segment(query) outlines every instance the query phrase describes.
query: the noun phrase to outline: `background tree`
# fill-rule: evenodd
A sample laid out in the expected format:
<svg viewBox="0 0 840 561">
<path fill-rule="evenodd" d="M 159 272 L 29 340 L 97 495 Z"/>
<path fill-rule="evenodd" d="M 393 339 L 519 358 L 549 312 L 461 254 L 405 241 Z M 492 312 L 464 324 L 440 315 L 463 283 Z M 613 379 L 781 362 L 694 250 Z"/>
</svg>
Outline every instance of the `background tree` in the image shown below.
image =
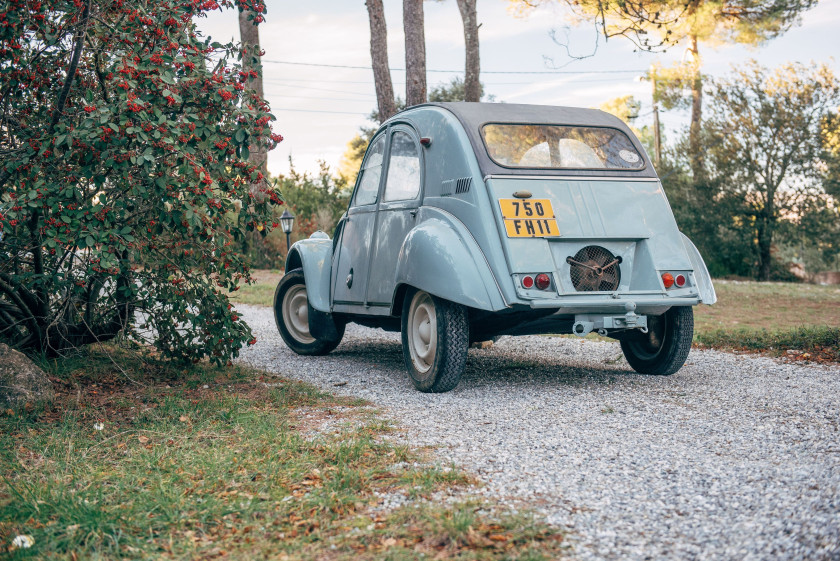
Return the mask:
<svg viewBox="0 0 840 561">
<path fill-rule="evenodd" d="M 479 31 L 480 26 L 477 22 L 476 0 L 457 0 L 458 7 L 461 15 L 463 25 L 465 42 L 465 75 L 464 79 L 465 89 L 464 101 L 473 102 L 478 102 L 482 95 L 482 90 L 479 76 L 480 72 Z"/>
<path fill-rule="evenodd" d="M 780 35 L 799 21 L 801 13 L 815 5 L 818 0 L 547 0 L 509 0 L 515 9 L 522 10 L 554 2 L 562 2 L 571 8 L 573 16 L 577 21 L 593 21 L 606 39 L 619 36 L 630 40 L 638 49 L 652 51 L 663 50 L 681 43 L 685 43 L 690 59 L 680 70 L 681 76 L 678 86 L 687 86 L 691 100 L 691 115 L 689 135 L 690 164 L 695 185 L 705 181 L 705 170 L 701 140 L 703 81 L 699 44 L 704 43 L 714 46 L 729 43 L 757 45 Z"/>
<path fill-rule="evenodd" d="M 423 0 L 403 0 L 403 17 L 405 40 L 406 79 L 406 105 L 411 106 L 426 103 L 427 90 Z"/>
<path fill-rule="evenodd" d="M 378 113 L 383 120 L 396 113 L 393 88 L 388 60 L 387 43 L 387 29 L 382 0 L 367 0 L 366 4 L 369 16 L 370 30 L 370 49 L 377 101 Z"/>
<path fill-rule="evenodd" d="M 56 355 L 69 348 L 115 337 L 123 329 L 148 337 L 168 356 L 197 360 L 206 356 L 223 363 L 253 336 L 231 307 L 226 294 L 248 279 L 248 267 L 232 246 L 249 230 L 270 226 L 270 203 L 280 203 L 279 194 L 267 189 L 262 172 L 249 161 L 251 144 L 271 148 L 281 139 L 270 131 L 266 102 L 244 89 L 250 74 L 237 62 L 242 54 L 237 45 L 210 44 L 199 36 L 192 19 L 219 5 L 188 0 L 141 1 L 42 0 L 0 9 L 0 230 L 0 340 L 20 349 Z M 250 186 L 257 183 L 265 193 L 252 199 Z"/>
<path fill-rule="evenodd" d="M 263 2 L 258 2 L 254 11 L 247 6 L 240 7 L 238 18 L 241 42 L 243 71 L 249 74 L 245 87 L 259 99 L 264 99 L 263 74 L 261 59 L 262 54 L 259 37 L 259 24 L 264 20 L 262 13 L 266 10 Z M 260 170 L 264 176 L 268 177 L 267 162 L 267 151 L 264 145 L 256 144 L 250 147 L 250 156 L 249 161 Z"/>
<path fill-rule="evenodd" d="M 755 248 L 758 280 L 770 280 L 774 243 L 781 222 L 801 223 L 802 217 L 815 216 L 813 209 L 823 207 L 830 196 L 823 188 L 826 166 L 824 152 L 827 121 L 835 118 L 840 101 L 840 83 L 825 64 L 812 69 L 797 63 L 786 64 L 771 73 L 754 62 L 726 79 L 716 81 L 712 91 L 714 102 L 708 122 L 708 152 L 721 215 L 732 217 L 731 225 L 750 232 Z"/>
</svg>

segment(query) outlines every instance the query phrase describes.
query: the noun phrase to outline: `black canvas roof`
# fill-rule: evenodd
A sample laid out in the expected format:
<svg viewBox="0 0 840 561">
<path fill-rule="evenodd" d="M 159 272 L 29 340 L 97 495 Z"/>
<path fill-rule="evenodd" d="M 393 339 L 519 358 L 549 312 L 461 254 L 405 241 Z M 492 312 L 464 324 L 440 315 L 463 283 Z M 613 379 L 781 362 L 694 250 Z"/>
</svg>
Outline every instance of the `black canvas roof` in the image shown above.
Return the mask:
<svg viewBox="0 0 840 561">
<path fill-rule="evenodd" d="M 644 150 L 635 135 L 622 120 L 601 110 L 570 107 L 497 103 L 447 102 L 445 103 L 432 103 L 411 107 L 407 111 L 418 107 L 431 106 L 440 107 L 454 114 L 464 127 L 474 149 L 483 175 L 537 175 L 642 177 L 656 177 L 655 171 Z M 534 170 L 504 167 L 493 161 L 489 156 L 481 136 L 481 127 L 488 123 L 546 124 L 607 127 L 621 130 L 629 137 L 637 150 L 645 159 L 645 167 L 639 170 L 614 170 L 546 169 Z"/>
</svg>

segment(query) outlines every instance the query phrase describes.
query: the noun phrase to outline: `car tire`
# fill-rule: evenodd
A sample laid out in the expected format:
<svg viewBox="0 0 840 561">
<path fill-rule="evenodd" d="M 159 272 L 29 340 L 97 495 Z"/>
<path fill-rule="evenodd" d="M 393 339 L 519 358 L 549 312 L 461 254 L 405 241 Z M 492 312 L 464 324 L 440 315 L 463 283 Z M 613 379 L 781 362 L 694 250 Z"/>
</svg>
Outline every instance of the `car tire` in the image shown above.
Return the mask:
<svg viewBox="0 0 840 561">
<path fill-rule="evenodd" d="M 416 389 L 429 393 L 440 393 L 449 391 L 457 386 L 465 368 L 469 341 L 469 325 L 466 308 L 461 305 L 438 298 L 422 291 L 418 291 L 405 298 L 402 313 L 402 339 L 404 359 L 411 379 Z"/>
<path fill-rule="evenodd" d="M 636 372 L 649 375 L 672 375 L 684 365 L 690 351 L 693 337 L 693 311 L 690 306 L 673 307 L 661 316 L 648 316 L 648 333 L 636 332 L 624 336 L 619 343 L 627 361 Z"/>
<path fill-rule="evenodd" d="M 277 328 L 286 345 L 297 354 L 306 355 L 324 355 L 335 349 L 342 340 L 345 328 L 345 323 L 336 324 L 337 338 L 333 339 L 316 338 L 310 334 L 308 317 L 310 309 L 307 296 L 304 275 L 302 269 L 298 268 L 287 273 L 278 284 L 275 292 L 274 305 L 274 312 Z"/>
</svg>

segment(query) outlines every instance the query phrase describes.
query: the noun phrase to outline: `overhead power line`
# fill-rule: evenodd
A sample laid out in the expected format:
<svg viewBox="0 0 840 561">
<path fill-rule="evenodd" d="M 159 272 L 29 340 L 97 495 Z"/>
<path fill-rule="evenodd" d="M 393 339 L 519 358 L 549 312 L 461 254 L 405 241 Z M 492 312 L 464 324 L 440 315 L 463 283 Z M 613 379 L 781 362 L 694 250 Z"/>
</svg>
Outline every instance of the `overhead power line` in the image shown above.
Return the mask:
<svg viewBox="0 0 840 561">
<path fill-rule="evenodd" d="M 295 112 L 318 113 L 341 114 L 363 116 L 368 116 L 363 112 L 336 111 L 324 110 L 312 110 L 304 109 L 282 108 L 276 108 L 272 107 L 271 110 L 273 112 L 285 111 L 286 112 Z"/>
<path fill-rule="evenodd" d="M 482 70 L 481 74 L 603 74 L 626 73 L 633 73 L 637 74 L 647 72 L 647 69 L 617 69 L 615 70 L 566 71 L 553 70 L 539 71 L 492 71 Z M 276 60 L 262 60 L 263 63 L 283 64 L 290 65 L 316 67 L 371 70 L 373 67 L 365 66 L 308 63 Z M 453 70 L 427 69 L 427 72 L 444 73 L 456 73 L 463 72 L 463 69 Z M 391 68 L 390 71 L 406 71 L 402 68 Z"/>
</svg>

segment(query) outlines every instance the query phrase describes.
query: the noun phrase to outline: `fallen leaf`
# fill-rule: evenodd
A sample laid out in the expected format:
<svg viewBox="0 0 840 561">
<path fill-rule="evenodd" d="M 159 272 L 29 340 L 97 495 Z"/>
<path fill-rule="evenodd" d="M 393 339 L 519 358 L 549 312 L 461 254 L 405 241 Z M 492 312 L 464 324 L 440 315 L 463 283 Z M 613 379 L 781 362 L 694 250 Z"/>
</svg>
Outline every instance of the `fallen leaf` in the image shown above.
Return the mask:
<svg viewBox="0 0 840 561">
<path fill-rule="evenodd" d="M 189 418 L 187 416 L 183 415 L 179 417 L 179 421 L 184 423 L 189 422 Z"/>
<path fill-rule="evenodd" d="M 139 435 L 141 436 L 138 436 L 138 440 L 141 444 L 145 444 L 149 442 L 149 438 L 143 435 Z"/>
</svg>

